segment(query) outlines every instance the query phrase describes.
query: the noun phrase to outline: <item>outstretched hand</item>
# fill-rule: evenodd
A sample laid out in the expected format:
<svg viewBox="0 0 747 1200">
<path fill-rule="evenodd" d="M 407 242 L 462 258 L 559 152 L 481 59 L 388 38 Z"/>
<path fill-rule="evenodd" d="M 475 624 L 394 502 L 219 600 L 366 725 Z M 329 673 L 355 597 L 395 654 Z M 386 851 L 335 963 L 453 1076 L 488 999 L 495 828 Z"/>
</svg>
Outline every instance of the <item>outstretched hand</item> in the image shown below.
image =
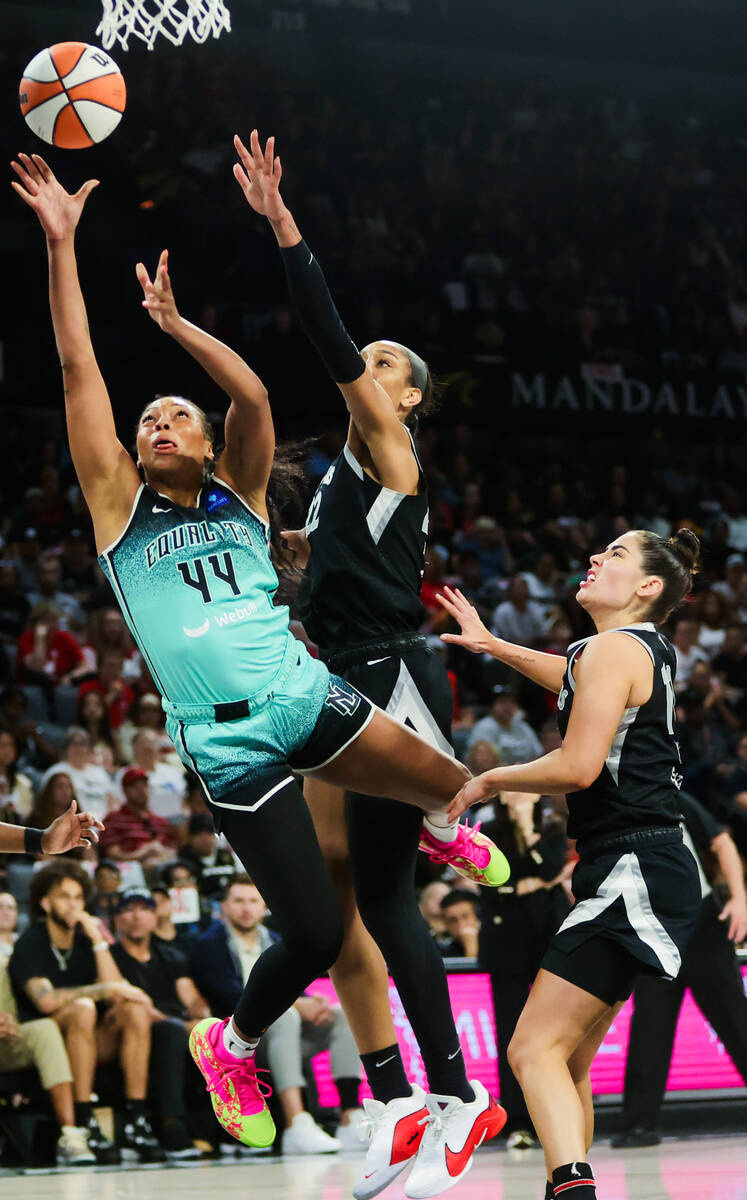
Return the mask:
<svg viewBox="0 0 747 1200">
<path fill-rule="evenodd" d="M 37 154 L 30 155 L 19 153 L 19 161 L 12 160 L 10 164 L 21 182 L 11 181 L 11 185 L 27 205 L 35 211 L 49 242 L 60 241 L 72 236 L 76 228 L 86 201 L 92 190 L 98 186 L 99 180 L 90 179 L 74 194 L 68 193 L 59 182 L 45 161 Z"/>
<path fill-rule="evenodd" d="M 444 642 L 456 644 L 477 653 L 488 651 L 492 638 L 476 610 L 458 588 L 453 590 L 445 585 L 442 593 L 437 593 L 436 598 L 440 604 L 460 626 L 460 634 L 442 634 L 441 638 Z"/>
<path fill-rule="evenodd" d="M 150 279 L 147 269 L 141 261 L 136 264 L 136 275 L 143 289 L 144 297 L 142 304 L 152 318 L 165 333 L 173 332 L 180 319 L 180 315 L 177 309 L 168 270 L 168 250 L 164 249 L 161 253 L 156 271 L 154 281 Z"/>
<path fill-rule="evenodd" d="M 251 132 L 249 150 L 238 136 L 234 135 L 234 145 L 241 161 L 233 165 L 233 173 L 242 190 L 249 205 L 259 214 L 267 217 L 271 222 L 280 221 L 288 212 L 279 190 L 282 173 L 281 159 L 274 154 L 274 136 L 268 138 L 263 153 L 257 129 Z"/>
<path fill-rule="evenodd" d="M 467 809 L 476 804 L 484 803 L 499 794 L 500 788 L 493 778 L 493 772 L 486 772 L 467 781 L 453 798 L 446 811 L 449 821 L 457 821 Z"/>
<path fill-rule="evenodd" d="M 79 846 L 89 846 L 99 841 L 99 831 L 104 829 L 104 825 L 89 812 L 77 812 L 77 802 L 73 800 L 68 809 L 51 823 L 42 835 L 42 851 L 46 854 L 59 854 Z"/>
</svg>

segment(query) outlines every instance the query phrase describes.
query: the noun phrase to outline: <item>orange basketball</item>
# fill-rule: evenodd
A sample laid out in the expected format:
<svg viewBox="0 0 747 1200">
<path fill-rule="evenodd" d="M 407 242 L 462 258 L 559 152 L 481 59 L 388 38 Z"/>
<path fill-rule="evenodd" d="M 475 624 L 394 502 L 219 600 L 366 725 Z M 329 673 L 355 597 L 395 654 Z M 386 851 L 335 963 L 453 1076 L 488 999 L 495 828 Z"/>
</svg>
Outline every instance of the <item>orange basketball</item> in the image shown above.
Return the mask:
<svg viewBox="0 0 747 1200">
<path fill-rule="evenodd" d="M 104 140 L 118 125 L 126 106 L 126 88 L 122 74 L 113 59 L 99 47 L 79 42 L 63 42 L 42 50 L 27 65 L 20 83 L 19 97 L 22 114 L 32 131 L 47 143 L 63 148 L 84 148 Z"/>
</svg>

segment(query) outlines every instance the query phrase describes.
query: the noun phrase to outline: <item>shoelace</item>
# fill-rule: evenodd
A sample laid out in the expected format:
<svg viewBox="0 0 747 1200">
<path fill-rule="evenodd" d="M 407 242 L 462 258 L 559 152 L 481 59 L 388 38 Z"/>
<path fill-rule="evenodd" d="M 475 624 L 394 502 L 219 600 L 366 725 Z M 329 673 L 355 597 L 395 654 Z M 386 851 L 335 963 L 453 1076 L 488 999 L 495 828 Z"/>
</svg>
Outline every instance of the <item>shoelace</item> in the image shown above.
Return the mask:
<svg viewBox="0 0 747 1200">
<path fill-rule="evenodd" d="M 227 1079 L 232 1081 L 236 1087 L 236 1076 L 240 1076 L 239 1082 L 246 1081 L 246 1071 L 243 1063 L 225 1067 L 219 1078 L 212 1081 L 207 1085 L 207 1092 L 217 1092 L 223 1081 Z M 272 1095 L 273 1088 L 266 1082 L 256 1077 L 256 1090 L 263 1099 Z M 260 1072 L 270 1074 L 269 1069 L 255 1068 L 255 1076 L 259 1076 Z"/>
<path fill-rule="evenodd" d="M 445 844 L 443 849 L 436 848 L 430 842 L 428 848 L 428 854 L 431 860 L 436 863 L 448 863 L 453 862 L 455 855 L 455 848 L 458 852 L 469 839 L 466 831 L 470 830 L 475 833 L 479 832 L 482 822 L 478 822 L 477 824 L 471 827 L 464 825 L 459 825 L 456 840 L 456 847 L 454 842 Z"/>
<path fill-rule="evenodd" d="M 382 1111 L 372 1116 L 365 1114 L 359 1123 L 359 1127 L 368 1138 L 372 1140 L 375 1133 L 386 1115 L 385 1107 Z"/>
</svg>

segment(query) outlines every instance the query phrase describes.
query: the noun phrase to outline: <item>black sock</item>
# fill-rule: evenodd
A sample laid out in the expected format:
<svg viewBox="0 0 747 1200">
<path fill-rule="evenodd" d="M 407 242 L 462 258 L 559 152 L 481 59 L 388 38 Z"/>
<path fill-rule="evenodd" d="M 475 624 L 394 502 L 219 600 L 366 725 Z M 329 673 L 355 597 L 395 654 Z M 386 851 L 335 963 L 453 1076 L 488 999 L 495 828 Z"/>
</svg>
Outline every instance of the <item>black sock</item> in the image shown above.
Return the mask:
<svg viewBox="0 0 747 1200">
<path fill-rule="evenodd" d="M 546 1181 L 546 1187 L 545 1196 L 544 1200 L 554 1200 L 554 1190 L 553 1185 L 550 1181 Z"/>
<path fill-rule="evenodd" d="M 91 1102 L 83 1102 L 75 1101 L 74 1106 L 75 1122 L 77 1127 L 86 1127 L 90 1120 L 92 1113 L 92 1106 Z"/>
<path fill-rule="evenodd" d="M 555 1198 L 562 1197 L 566 1200 L 597 1200 L 596 1188 L 592 1170 L 588 1163 L 575 1161 L 553 1170 L 553 1185 Z"/>
<path fill-rule="evenodd" d="M 394 1044 L 378 1051 L 362 1054 L 361 1059 L 373 1097 L 386 1104 L 394 1099 L 409 1096 L 412 1090 L 407 1078 L 398 1045 Z"/>
<path fill-rule="evenodd" d="M 360 1107 L 360 1079 L 353 1077 L 345 1077 L 341 1078 L 336 1078 L 334 1081 L 339 1096 L 340 1106 L 343 1111 L 355 1109 Z"/>
<path fill-rule="evenodd" d="M 140 1117 L 145 1117 L 146 1113 L 146 1100 L 141 1100 L 125 1099 L 125 1105 L 127 1116 L 132 1120 L 136 1120 Z"/>
<path fill-rule="evenodd" d="M 455 1048 L 451 1054 L 441 1053 L 437 1061 L 431 1050 L 426 1066 L 430 1091 L 441 1095 L 456 1096 L 467 1104 L 475 1100 L 475 1094 L 466 1076 L 465 1065 L 461 1047 L 457 1038 Z"/>
</svg>

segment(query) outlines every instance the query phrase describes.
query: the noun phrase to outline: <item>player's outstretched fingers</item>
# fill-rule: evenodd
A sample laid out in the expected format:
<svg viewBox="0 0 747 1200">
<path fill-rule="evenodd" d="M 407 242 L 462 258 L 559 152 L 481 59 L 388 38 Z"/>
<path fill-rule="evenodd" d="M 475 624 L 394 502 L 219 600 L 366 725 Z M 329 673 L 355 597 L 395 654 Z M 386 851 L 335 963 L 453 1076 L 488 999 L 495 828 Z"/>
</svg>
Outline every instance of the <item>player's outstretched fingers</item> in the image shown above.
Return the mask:
<svg viewBox="0 0 747 1200">
<path fill-rule="evenodd" d="M 45 182 L 50 182 L 56 179 L 54 174 L 49 166 L 43 158 L 38 154 L 34 153 L 31 156 L 34 163 Z"/>
<path fill-rule="evenodd" d="M 39 193 L 39 186 L 21 163 L 15 160 L 11 160 L 11 166 L 21 181 L 28 194 L 35 196 Z M 13 186 L 21 192 L 20 186 L 13 182 Z"/>
</svg>

